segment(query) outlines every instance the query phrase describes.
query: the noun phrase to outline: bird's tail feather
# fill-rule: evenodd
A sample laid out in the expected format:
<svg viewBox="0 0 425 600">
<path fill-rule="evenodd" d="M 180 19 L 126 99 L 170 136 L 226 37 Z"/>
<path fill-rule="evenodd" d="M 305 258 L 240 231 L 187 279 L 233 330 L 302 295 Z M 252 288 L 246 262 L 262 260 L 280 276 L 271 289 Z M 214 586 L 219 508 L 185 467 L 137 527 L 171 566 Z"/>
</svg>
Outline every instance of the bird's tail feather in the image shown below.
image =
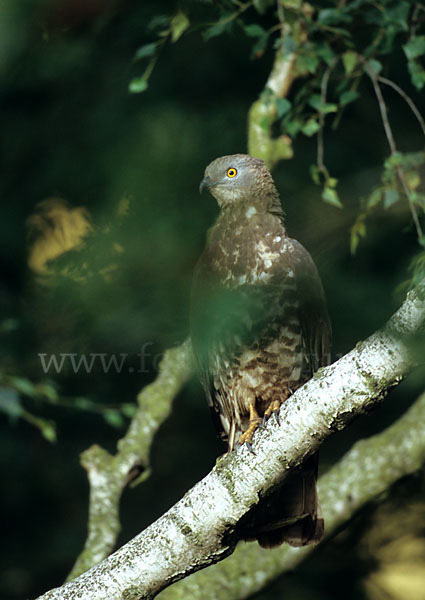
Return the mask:
<svg viewBox="0 0 425 600">
<path fill-rule="evenodd" d="M 272 548 L 285 542 L 292 546 L 298 547 L 319 542 L 324 532 L 324 521 L 320 513 L 316 486 L 318 455 L 316 454 L 308 460 L 286 480 L 280 488 L 260 502 L 252 515 L 245 539 L 257 539 L 261 547 Z"/>
</svg>

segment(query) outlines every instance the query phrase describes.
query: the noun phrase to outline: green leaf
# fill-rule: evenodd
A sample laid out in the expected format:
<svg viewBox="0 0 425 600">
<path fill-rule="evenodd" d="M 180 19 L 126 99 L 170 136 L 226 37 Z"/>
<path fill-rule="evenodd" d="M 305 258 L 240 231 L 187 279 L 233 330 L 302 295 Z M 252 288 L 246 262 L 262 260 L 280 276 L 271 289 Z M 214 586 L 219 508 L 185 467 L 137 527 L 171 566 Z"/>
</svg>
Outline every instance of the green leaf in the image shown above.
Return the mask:
<svg viewBox="0 0 425 600">
<path fill-rule="evenodd" d="M 130 93 L 140 93 L 144 91 L 148 88 L 148 82 L 144 76 L 140 76 L 142 77 L 133 78 L 129 85 L 129 89 Z"/>
<path fill-rule="evenodd" d="M 296 68 L 299 75 L 303 75 L 309 73 L 314 74 L 319 66 L 319 61 L 318 57 L 310 54 L 303 55 L 298 55 L 297 57 Z"/>
<path fill-rule="evenodd" d="M 293 119 L 285 123 L 285 128 L 287 132 L 290 136 L 295 137 L 301 129 L 302 127 L 302 122 L 297 119 Z"/>
<path fill-rule="evenodd" d="M 418 193 L 414 191 L 409 194 L 410 201 L 418 205 L 423 209 L 421 210 L 425 210 L 425 195 L 423 194 L 418 194 Z"/>
<path fill-rule="evenodd" d="M 425 84 L 425 70 L 419 62 L 415 60 L 408 61 L 408 70 L 410 74 L 412 83 L 416 88 L 416 89 L 421 90 Z"/>
<path fill-rule="evenodd" d="M 170 19 L 169 15 L 164 15 L 158 14 L 154 16 L 153 16 L 147 26 L 148 30 L 153 31 L 160 28 L 162 29 L 168 27 Z"/>
<path fill-rule="evenodd" d="M 48 441 L 52 443 L 56 442 L 57 438 L 56 430 L 54 425 L 51 423 L 40 419 L 39 424 L 42 436 Z"/>
<path fill-rule="evenodd" d="M 405 177 L 407 185 L 408 186 L 410 190 L 416 190 L 419 186 L 421 182 L 421 178 L 418 172 L 416 171 L 410 171 L 406 173 L 405 172 Z"/>
<path fill-rule="evenodd" d="M 327 203 L 331 205 L 339 208 L 343 208 L 343 206 L 335 189 L 334 189 L 330 187 L 325 187 L 323 191 L 321 196 L 323 200 Z"/>
<path fill-rule="evenodd" d="M 400 159 L 400 163 L 405 167 L 410 168 L 417 167 L 421 166 L 425 164 L 425 151 L 420 151 L 418 152 L 414 152 L 402 153 L 404 154 L 399 153 Z"/>
<path fill-rule="evenodd" d="M 387 23 L 393 24 L 400 31 L 408 31 L 409 25 L 408 23 L 409 13 L 411 9 L 411 2 L 404 0 L 399 0 L 392 6 L 385 7 L 384 13 Z"/>
<path fill-rule="evenodd" d="M 92 410 L 93 408 L 94 403 L 90 399 L 83 397 L 76 397 L 74 400 L 74 407 L 80 410 Z"/>
<path fill-rule="evenodd" d="M 369 209 L 372 208 L 380 203 L 382 199 L 382 189 L 380 188 L 375 188 L 369 196 L 366 203 L 366 207 Z"/>
<path fill-rule="evenodd" d="M 407 44 L 403 45 L 403 49 L 405 53 L 408 60 L 412 60 L 425 54 L 425 36 L 418 36 L 411 38 Z"/>
<path fill-rule="evenodd" d="M 384 165 L 385 170 L 389 169 L 390 170 L 394 167 L 396 167 L 402 165 L 404 157 L 402 152 L 396 151 L 389 157 L 385 160 Z"/>
<path fill-rule="evenodd" d="M 316 47 L 315 51 L 317 55 L 323 59 L 326 63 L 326 64 L 330 65 L 332 61 L 333 61 L 335 56 L 335 52 L 327 45 L 321 45 Z"/>
<path fill-rule="evenodd" d="M 232 19 L 234 15 L 233 13 L 227 13 L 223 14 L 221 20 L 211 26 L 204 31 L 203 36 L 204 41 L 207 41 L 222 34 L 227 31 L 230 26 Z"/>
<path fill-rule="evenodd" d="M 103 416 L 106 422 L 110 425 L 116 428 L 120 428 L 124 426 L 124 420 L 122 415 L 119 411 L 111 409 L 108 409 L 104 411 Z"/>
<path fill-rule="evenodd" d="M 364 222 L 364 218 L 360 217 L 360 219 L 355 223 L 351 229 L 350 236 L 350 250 L 352 255 L 354 255 L 356 251 L 361 238 L 364 238 L 366 235 L 366 227 Z"/>
<path fill-rule="evenodd" d="M 271 5 L 272 7 L 275 3 L 275 0 L 253 0 L 253 4 L 255 8 L 259 14 L 264 14 Z"/>
<path fill-rule="evenodd" d="M 384 192 L 384 198 L 383 205 L 385 209 L 387 209 L 398 201 L 400 197 L 398 191 L 390 188 L 391 189 L 386 189 Z"/>
<path fill-rule="evenodd" d="M 266 34 L 266 31 L 260 25 L 253 23 L 255 24 L 251 24 L 244 26 L 244 30 L 245 34 L 249 37 L 258 37 L 262 36 Z"/>
<path fill-rule="evenodd" d="M 23 409 L 20 398 L 18 394 L 14 389 L 6 387 L 0 387 L 0 411 L 6 413 L 10 418 L 15 419 L 22 415 Z"/>
<path fill-rule="evenodd" d="M 319 24 L 324 25 L 337 25 L 343 23 L 349 23 L 352 21 L 352 17 L 341 9 L 339 8 L 326 8 L 319 11 L 318 18 L 317 20 Z"/>
<path fill-rule="evenodd" d="M 135 415 L 137 408 L 138 407 L 134 404 L 129 403 L 125 403 L 121 405 L 121 410 L 122 414 L 126 417 L 131 418 Z"/>
<path fill-rule="evenodd" d="M 358 60 L 358 56 L 357 53 L 350 50 L 347 50 L 342 56 L 342 58 L 346 75 L 350 75 L 354 69 L 356 65 Z"/>
<path fill-rule="evenodd" d="M 411 203 L 419 205 L 423 210 L 423 196 L 422 196 L 415 191 L 410 191 L 408 195 L 408 198 Z"/>
<path fill-rule="evenodd" d="M 284 98 L 276 98 L 275 100 L 275 104 L 277 112 L 277 117 L 280 118 L 288 112 L 291 108 L 291 103 L 288 99 Z"/>
<path fill-rule="evenodd" d="M 187 16 L 180 10 L 172 19 L 170 24 L 171 34 L 171 40 L 173 43 L 177 41 L 190 25 L 190 22 Z"/>
<path fill-rule="evenodd" d="M 338 111 L 338 107 L 337 104 L 333 103 L 327 103 L 321 106 L 321 112 L 324 114 L 334 113 Z"/>
<path fill-rule="evenodd" d="M 310 166 L 310 174 L 314 183 L 318 185 L 320 184 L 320 171 L 316 164 L 314 164 Z"/>
<path fill-rule="evenodd" d="M 342 106 L 344 106 L 355 100 L 359 97 L 359 93 L 357 91 L 353 90 L 348 90 L 344 92 L 340 95 L 339 102 Z"/>
<path fill-rule="evenodd" d="M 334 113 L 332 112 L 337 112 L 338 108 L 337 104 L 331 103 L 323 103 L 319 94 L 313 94 L 308 101 L 310 106 L 323 114 Z"/>
<path fill-rule="evenodd" d="M 139 60 L 143 58 L 152 56 L 156 52 L 157 48 L 157 43 L 150 43 L 142 46 L 136 51 L 134 56 L 133 59 L 135 61 Z"/>
<path fill-rule="evenodd" d="M 256 59 L 262 56 L 267 46 L 269 36 L 267 32 L 266 34 L 258 38 L 256 42 L 253 46 L 251 50 L 251 59 Z"/>
<path fill-rule="evenodd" d="M 302 128 L 301 130 L 303 134 L 309 137 L 313 136 L 318 131 L 320 127 L 318 122 L 317 121 L 313 119 L 309 119 Z"/>
<path fill-rule="evenodd" d="M 322 106 L 322 102 L 321 97 L 319 94 L 313 94 L 309 99 L 308 103 L 309 103 L 310 106 L 319 111 L 320 111 L 320 107 Z"/>
<path fill-rule="evenodd" d="M 52 384 L 46 383 L 41 383 L 36 386 L 37 392 L 48 399 L 49 401 L 53 403 L 57 403 L 58 401 L 58 395 L 56 390 Z"/>
<path fill-rule="evenodd" d="M 37 395 L 35 386 L 30 380 L 24 377 L 11 377 L 9 381 L 12 386 L 20 393 L 31 397 L 35 397 Z"/>
</svg>

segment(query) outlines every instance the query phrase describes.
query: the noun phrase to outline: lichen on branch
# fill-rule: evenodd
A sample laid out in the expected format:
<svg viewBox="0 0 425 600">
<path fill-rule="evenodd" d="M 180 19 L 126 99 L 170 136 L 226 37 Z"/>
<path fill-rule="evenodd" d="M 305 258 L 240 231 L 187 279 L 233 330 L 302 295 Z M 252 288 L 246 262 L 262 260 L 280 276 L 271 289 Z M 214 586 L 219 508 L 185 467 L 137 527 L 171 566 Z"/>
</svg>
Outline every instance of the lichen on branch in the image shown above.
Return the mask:
<svg viewBox="0 0 425 600">
<path fill-rule="evenodd" d="M 108 556 L 113 549 L 120 531 L 119 506 L 122 491 L 130 482 L 134 485 L 149 477 L 150 468 L 149 454 L 153 439 L 159 427 L 170 414 L 173 400 L 191 375 L 193 368 L 190 340 L 186 340 L 182 345 L 166 350 L 159 366 L 159 371 L 155 381 L 143 388 L 137 397 L 138 407 L 125 436 L 118 442 L 118 451 L 114 456 L 96 444 L 81 454 L 81 464 L 86 469 L 90 487 L 88 534 L 85 546 L 69 575 L 68 580 L 76 577 Z"/>
<path fill-rule="evenodd" d="M 281 425 L 271 420 L 264 431 L 257 432 L 253 445 L 254 455 L 244 447 L 219 459 L 214 469 L 163 516 L 105 560 L 74 580 L 41 596 L 39 600 L 111 600 L 151 599 L 170 584 L 231 555 L 242 533 L 241 526 L 244 516 L 270 490 L 283 481 L 289 472 L 317 450 L 322 442 L 335 431 L 344 428 L 358 415 L 368 411 L 382 400 L 388 390 L 399 382 L 423 359 L 423 351 L 418 353 L 418 336 L 423 335 L 425 323 L 425 280 L 409 292 L 404 303 L 383 328 L 372 335 L 332 365 L 321 370 L 285 402 L 280 410 Z M 411 463 L 415 469 L 422 463 L 425 444 L 423 430 L 417 436 L 418 444 L 412 451 L 416 457 Z M 334 510 L 350 500 L 351 490 L 334 488 Z M 391 469 L 387 469 L 383 481 L 384 489 L 392 480 Z M 407 446 L 400 463 L 393 459 L 395 474 L 397 465 L 402 468 Z M 344 520 L 344 514 L 334 516 Z"/>
<path fill-rule="evenodd" d="M 324 541 L 334 535 L 344 523 L 349 522 L 355 514 L 384 492 L 398 480 L 419 470 L 425 463 L 425 392 L 406 413 L 391 426 L 379 434 L 356 443 L 346 455 L 317 482 L 321 506 L 326 525 Z M 249 597 L 280 575 L 293 569 L 305 559 L 317 547 L 292 548 L 286 545 L 271 552 L 251 543 L 241 543 L 230 557 L 175 584 L 160 593 L 158 600 L 182 600 L 186 598 L 193 600 L 222 600 L 238 600 Z"/>
<path fill-rule="evenodd" d="M 270 170 L 282 159 L 289 159 L 293 157 L 292 141 L 289 136 L 283 134 L 276 137 L 273 134 L 273 127 L 279 115 L 278 105 L 280 100 L 287 98 L 292 84 L 298 75 L 297 68 L 297 47 L 301 46 L 306 40 L 306 32 L 302 17 L 292 22 L 285 19 L 283 12 L 284 8 L 282 4 L 278 2 L 278 13 L 281 35 L 277 45 L 272 68 L 263 90 L 258 99 L 251 106 L 248 116 L 248 153 L 264 160 Z M 296 46 L 295 50 L 288 51 L 285 46 L 285 39 L 289 35 Z M 310 10 L 309 5 L 305 4 L 305 9 L 300 1 L 298 10 Z"/>
<path fill-rule="evenodd" d="M 272 129 L 278 113 L 276 103 L 276 98 L 286 98 L 295 75 L 295 67 L 296 57 L 294 53 L 287 55 L 280 49 L 276 54 L 273 67 L 264 89 L 258 100 L 253 103 L 248 113 L 248 153 L 255 157 L 263 159 L 270 170 L 279 160 L 293 158 L 292 140 L 286 135 L 281 135 L 273 138 Z"/>
</svg>

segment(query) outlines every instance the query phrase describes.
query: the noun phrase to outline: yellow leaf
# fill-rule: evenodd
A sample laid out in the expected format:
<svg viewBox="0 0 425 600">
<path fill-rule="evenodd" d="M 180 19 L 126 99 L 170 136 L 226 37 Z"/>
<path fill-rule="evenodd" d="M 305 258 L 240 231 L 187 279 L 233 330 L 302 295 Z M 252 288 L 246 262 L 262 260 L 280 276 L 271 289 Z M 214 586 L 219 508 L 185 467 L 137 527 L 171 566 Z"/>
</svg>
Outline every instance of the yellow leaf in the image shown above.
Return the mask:
<svg viewBox="0 0 425 600">
<path fill-rule="evenodd" d="M 30 236 L 33 240 L 29 250 L 28 265 L 33 271 L 39 274 L 46 274 L 50 272 L 48 262 L 58 257 L 68 251 L 81 245 L 83 241 L 92 230 L 89 213 L 85 207 L 71 207 L 63 198 L 49 198 L 38 203 L 36 210 L 26 221 Z"/>
</svg>

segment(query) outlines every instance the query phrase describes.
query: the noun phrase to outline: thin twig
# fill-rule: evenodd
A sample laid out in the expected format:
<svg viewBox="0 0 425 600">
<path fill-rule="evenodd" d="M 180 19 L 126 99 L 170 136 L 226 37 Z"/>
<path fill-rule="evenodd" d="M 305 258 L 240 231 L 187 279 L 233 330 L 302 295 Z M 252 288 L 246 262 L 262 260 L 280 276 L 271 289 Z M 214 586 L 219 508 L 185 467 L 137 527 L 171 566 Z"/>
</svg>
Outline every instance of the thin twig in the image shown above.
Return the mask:
<svg viewBox="0 0 425 600">
<path fill-rule="evenodd" d="M 382 93 L 378 80 L 378 74 L 365 62 L 365 68 L 370 76 L 378 102 L 379 107 L 384 128 L 392 156 L 396 155 L 397 149 L 388 116 L 387 108 Z M 416 209 L 410 197 L 410 191 L 406 181 L 402 166 L 397 166 L 396 170 L 408 202 L 419 240 L 423 239 L 423 234 Z"/>
<path fill-rule="evenodd" d="M 244 3 L 237 3 L 238 9 L 235 13 L 232 13 L 226 16 L 222 19 L 217 22 L 216 24 L 221 26 L 231 22 L 231 21 L 235 20 L 249 8 L 253 5 L 253 0 L 249 0 L 248 2 Z"/>
<path fill-rule="evenodd" d="M 395 140 L 392 131 L 388 116 L 387 108 L 378 82 L 377 75 L 370 66 L 366 63 L 365 67 L 371 78 L 375 93 L 377 98 L 382 120 L 387 139 L 390 147 L 391 154 L 394 155 L 397 151 Z"/>
<path fill-rule="evenodd" d="M 381 76 L 377 76 L 378 81 L 387 85 L 393 88 L 405 101 L 409 106 L 411 110 L 417 119 L 421 127 L 422 131 L 425 136 L 425 122 L 420 112 L 416 106 L 411 98 L 405 93 L 403 89 L 399 87 L 396 83 L 391 80 Z"/>
<path fill-rule="evenodd" d="M 324 161 L 324 133 L 325 115 L 321 110 L 319 113 L 319 128 L 317 136 L 317 164 L 318 168 L 322 173 L 327 174 L 327 170 Z M 326 102 L 327 91 L 329 80 L 330 75 L 338 59 L 339 58 L 334 58 L 333 60 L 326 70 L 323 76 L 321 84 L 321 103 L 324 105 Z"/>
<path fill-rule="evenodd" d="M 282 40 L 284 39 L 285 33 L 285 19 L 283 3 L 282 4 L 281 0 L 277 0 L 277 14 L 280 26 L 280 35 Z"/>
<path fill-rule="evenodd" d="M 415 7 L 412 14 L 411 21 L 411 25 L 409 35 L 410 38 L 416 36 L 416 33 L 421 24 L 421 20 L 419 16 L 421 10 L 424 14 L 425 12 L 425 7 L 424 5 L 420 3 L 416 3 Z"/>
</svg>

